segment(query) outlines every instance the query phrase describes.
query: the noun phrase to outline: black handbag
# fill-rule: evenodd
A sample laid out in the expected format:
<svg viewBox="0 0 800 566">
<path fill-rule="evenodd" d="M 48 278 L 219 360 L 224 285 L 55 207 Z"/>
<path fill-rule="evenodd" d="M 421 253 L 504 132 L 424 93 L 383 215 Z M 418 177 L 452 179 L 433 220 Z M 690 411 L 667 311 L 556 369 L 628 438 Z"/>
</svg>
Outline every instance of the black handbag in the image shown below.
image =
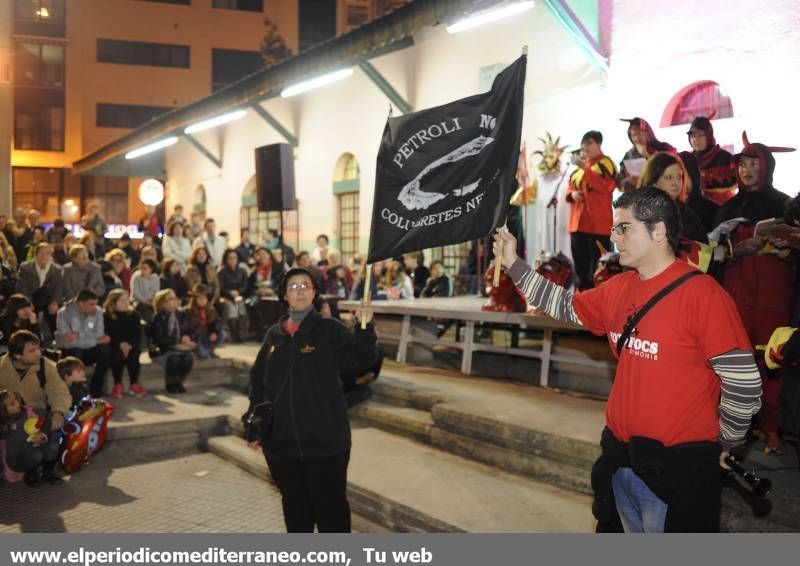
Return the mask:
<svg viewBox="0 0 800 566">
<path fill-rule="evenodd" d="M 294 358 L 293 356 L 287 374 L 277 392 L 275 396 L 274 400 L 266 399 L 252 407 L 242 418 L 244 425 L 245 440 L 249 443 L 259 440 L 263 441 L 268 438 L 271 432 L 274 420 L 274 404 L 279 398 L 292 374 L 294 363 Z"/>
</svg>

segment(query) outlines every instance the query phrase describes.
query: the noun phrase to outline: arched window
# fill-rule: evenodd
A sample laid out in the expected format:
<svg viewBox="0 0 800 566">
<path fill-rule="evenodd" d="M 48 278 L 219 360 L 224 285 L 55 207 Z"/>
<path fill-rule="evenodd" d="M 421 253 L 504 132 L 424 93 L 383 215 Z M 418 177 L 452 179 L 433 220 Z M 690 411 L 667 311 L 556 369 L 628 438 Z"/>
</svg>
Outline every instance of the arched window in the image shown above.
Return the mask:
<svg viewBox="0 0 800 566">
<path fill-rule="evenodd" d="M 198 219 L 201 223 L 205 221 L 206 215 L 206 192 L 203 185 L 198 185 L 195 190 L 194 197 L 194 202 L 192 212 Z"/>
<path fill-rule="evenodd" d="M 712 117 L 718 119 L 734 117 L 731 100 L 724 92 L 718 83 L 711 81 L 699 81 L 681 89 L 670 101 L 662 117 L 661 127 L 677 126 L 691 123 L 694 118 L 699 116 Z"/>
<path fill-rule="evenodd" d="M 339 237 L 343 263 L 348 263 L 353 256 L 359 251 L 359 218 L 360 210 L 359 201 L 360 179 L 360 170 L 355 156 L 349 153 L 344 153 L 339 159 L 335 168 L 333 190 L 337 203 L 337 229 Z"/>
<path fill-rule="evenodd" d="M 268 229 L 277 231 L 282 237 L 284 243 L 291 246 L 296 252 L 299 245 L 298 210 L 284 211 L 282 217 L 279 211 L 263 212 L 258 210 L 256 190 L 256 177 L 252 176 L 246 184 L 242 194 L 240 218 L 241 229 L 249 229 L 251 242 L 257 245 L 263 240 L 262 235 Z"/>
</svg>

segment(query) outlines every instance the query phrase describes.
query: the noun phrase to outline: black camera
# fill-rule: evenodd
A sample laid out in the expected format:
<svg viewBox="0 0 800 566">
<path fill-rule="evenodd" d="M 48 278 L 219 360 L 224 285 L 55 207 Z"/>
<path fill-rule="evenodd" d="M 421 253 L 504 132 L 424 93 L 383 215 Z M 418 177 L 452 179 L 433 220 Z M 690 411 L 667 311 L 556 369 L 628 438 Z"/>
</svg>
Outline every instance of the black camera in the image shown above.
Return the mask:
<svg viewBox="0 0 800 566">
<path fill-rule="evenodd" d="M 273 406 L 271 401 L 264 401 L 256 405 L 241 418 L 244 424 L 245 439 L 249 442 L 266 439 L 271 431 L 273 420 Z"/>
</svg>

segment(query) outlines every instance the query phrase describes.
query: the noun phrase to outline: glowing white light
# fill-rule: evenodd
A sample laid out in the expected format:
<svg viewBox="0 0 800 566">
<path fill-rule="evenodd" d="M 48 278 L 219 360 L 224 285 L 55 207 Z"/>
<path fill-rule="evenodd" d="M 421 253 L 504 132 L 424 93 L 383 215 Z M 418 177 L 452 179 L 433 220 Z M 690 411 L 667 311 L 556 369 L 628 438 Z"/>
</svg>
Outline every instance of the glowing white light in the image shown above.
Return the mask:
<svg viewBox="0 0 800 566">
<path fill-rule="evenodd" d="M 162 183 L 155 179 L 147 179 L 140 184 L 139 189 L 139 200 L 146 205 L 156 206 L 164 200 L 164 187 Z"/>
<path fill-rule="evenodd" d="M 281 93 L 281 97 L 290 97 L 313 89 L 325 85 L 347 78 L 353 74 L 353 68 L 343 69 L 292 85 L 284 89 Z"/>
<path fill-rule="evenodd" d="M 494 9 L 479 12 L 451 25 L 446 28 L 448 32 L 452 34 L 471 29 L 487 23 L 493 22 L 502 19 L 518 14 L 533 8 L 535 2 L 531 1 L 525 1 L 513 4 Z"/>
<path fill-rule="evenodd" d="M 173 136 L 153 143 L 132 151 L 125 154 L 125 159 L 130 160 L 146 154 L 172 145 L 178 141 L 177 137 Z"/>
<path fill-rule="evenodd" d="M 44 7 L 40 7 L 42 8 L 37 9 L 35 13 L 36 15 L 42 19 L 48 19 L 50 16 L 48 8 Z"/>
<path fill-rule="evenodd" d="M 190 125 L 184 131 L 185 134 L 191 134 L 241 119 L 246 115 L 246 110 L 238 110 Z"/>
</svg>

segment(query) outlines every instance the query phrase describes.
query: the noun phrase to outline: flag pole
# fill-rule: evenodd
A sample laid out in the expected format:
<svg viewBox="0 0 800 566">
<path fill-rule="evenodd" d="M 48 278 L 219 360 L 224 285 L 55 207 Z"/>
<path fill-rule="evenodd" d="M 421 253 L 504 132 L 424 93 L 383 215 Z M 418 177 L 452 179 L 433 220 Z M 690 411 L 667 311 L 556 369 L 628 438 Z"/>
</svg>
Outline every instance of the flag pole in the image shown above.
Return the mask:
<svg viewBox="0 0 800 566">
<path fill-rule="evenodd" d="M 369 306 L 371 303 L 371 290 L 372 268 L 371 264 L 365 264 L 365 280 L 364 289 L 361 301 L 362 308 L 363 307 Z M 361 329 L 364 330 L 366 329 L 367 323 L 366 319 L 362 315 L 361 320 Z"/>
</svg>

